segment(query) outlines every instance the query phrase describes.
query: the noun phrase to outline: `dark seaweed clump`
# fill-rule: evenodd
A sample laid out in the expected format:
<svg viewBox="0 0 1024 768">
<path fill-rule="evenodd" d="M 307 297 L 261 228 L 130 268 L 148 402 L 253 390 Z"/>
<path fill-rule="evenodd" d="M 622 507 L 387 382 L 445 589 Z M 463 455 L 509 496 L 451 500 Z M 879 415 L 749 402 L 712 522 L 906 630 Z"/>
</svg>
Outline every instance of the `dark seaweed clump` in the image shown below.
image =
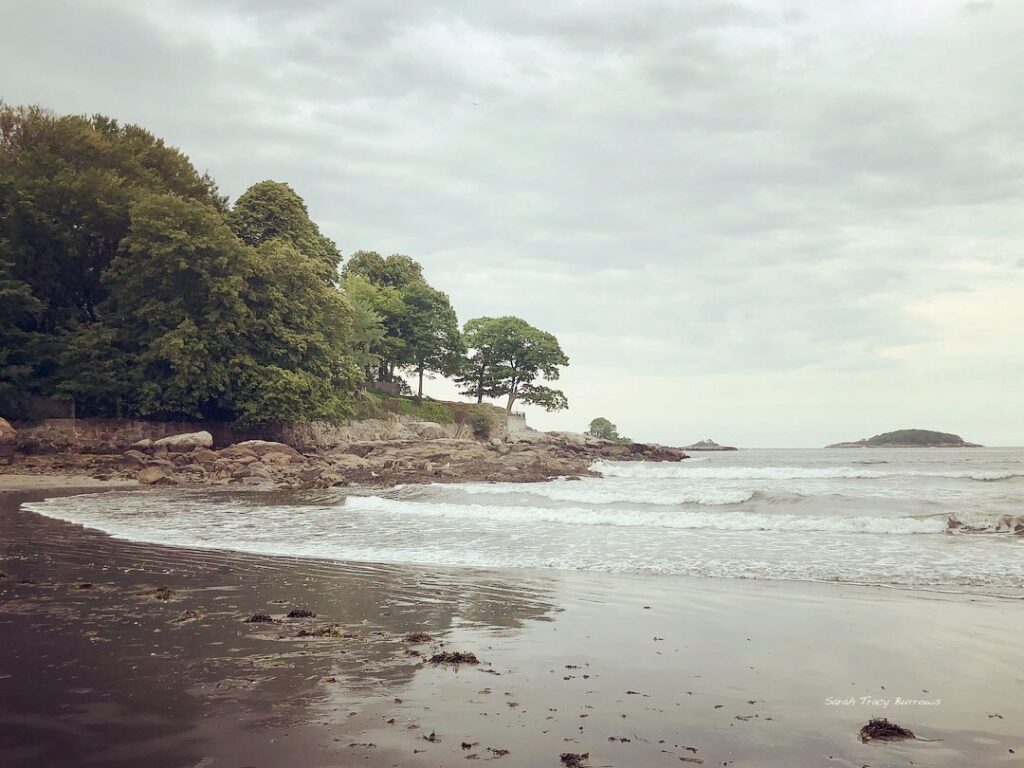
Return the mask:
<svg viewBox="0 0 1024 768">
<path fill-rule="evenodd" d="M 879 718 L 875 719 L 871 719 L 868 724 L 862 727 L 860 731 L 860 738 L 863 743 L 872 740 L 897 740 L 912 739 L 916 738 L 914 733 L 910 730 L 890 722 L 885 718 Z"/>
<path fill-rule="evenodd" d="M 460 664 L 470 664 L 474 665 L 480 663 L 478 659 L 474 653 L 470 652 L 454 651 L 456 652 L 439 652 L 430 657 L 429 662 L 436 665 L 447 664 L 459 665 Z"/>
<path fill-rule="evenodd" d="M 261 612 L 255 612 L 245 619 L 243 623 L 273 623 L 276 621 L 269 614 Z"/>
</svg>

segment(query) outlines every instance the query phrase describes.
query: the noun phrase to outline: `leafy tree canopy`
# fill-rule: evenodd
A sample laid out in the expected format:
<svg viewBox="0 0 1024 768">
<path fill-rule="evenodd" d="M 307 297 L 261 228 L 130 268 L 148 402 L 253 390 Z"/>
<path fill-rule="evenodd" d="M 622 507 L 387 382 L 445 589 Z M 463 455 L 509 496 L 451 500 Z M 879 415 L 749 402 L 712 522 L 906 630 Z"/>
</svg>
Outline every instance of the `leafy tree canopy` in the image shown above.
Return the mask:
<svg viewBox="0 0 1024 768">
<path fill-rule="evenodd" d="M 615 425 L 606 418 L 602 417 L 598 417 L 591 421 L 586 434 L 606 440 L 617 441 L 621 441 L 625 439 L 620 436 Z"/>
<path fill-rule="evenodd" d="M 536 328 L 518 317 L 506 316 L 495 318 L 478 318 L 467 323 L 467 346 L 473 350 L 461 379 L 473 386 L 479 397 L 507 397 L 506 409 L 509 413 L 517 401 L 541 406 L 550 411 L 568 408 L 568 402 L 563 392 L 539 383 L 543 380 L 552 381 L 559 379 L 560 368 L 568 365 L 568 359 L 554 335 Z"/>
<path fill-rule="evenodd" d="M 318 226 L 310 219 L 305 202 L 287 183 L 265 180 L 251 186 L 238 199 L 228 216 L 228 222 L 232 230 L 243 243 L 252 246 L 260 246 L 278 239 L 294 246 L 296 252 L 311 260 L 327 281 L 332 282 L 337 279 L 337 271 L 341 256 L 333 241 L 321 233 Z"/>
<path fill-rule="evenodd" d="M 95 322 L 107 291 L 101 280 L 129 227 L 131 204 L 140 194 L 156 191 L 198 201 L 222 212 L 226 205 L 210 176 L 198 173 L 186 156 L 138 126 L 122 125 L 109 117 L 58 116 L 37 107 L 12 107 L 0 104 L 0 236 L 7 241 L 14 277 L 26 283 L 42 305 L 37 317 L 38 328 L 50 332 L 69 328 L 80 322 Z"/>
<path fill-rule="evenodd" d="M 446 294 L 431 287 L 424 282 L 415 282 L 407 286 L 402 295 L 406 310 L 401 334 L 405 345 L 402 354 L 402 362 L 418 374 L 418 398 L 422 399 L 424 374 L 428 371 L 451 375 L 459 368 L 463 351 L 462 340 L 456 315 Z"/>
</svg>

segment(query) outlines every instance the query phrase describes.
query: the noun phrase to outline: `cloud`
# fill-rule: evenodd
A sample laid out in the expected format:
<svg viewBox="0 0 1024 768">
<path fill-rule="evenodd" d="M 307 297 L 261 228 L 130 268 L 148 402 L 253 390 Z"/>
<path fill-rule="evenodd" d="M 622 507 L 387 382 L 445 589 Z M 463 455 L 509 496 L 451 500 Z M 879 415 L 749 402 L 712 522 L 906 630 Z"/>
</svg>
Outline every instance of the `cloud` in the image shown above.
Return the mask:
<svg viewBox="0 0 1024 768">
<path fill-rule="evenodd" d="M 1015 65 L 1024 9 L 984 2 L 914 4 L 823 2 L 801 9 L 761 2 L 412 4 L 397 10 L 372 3 L 164 0 L 160 2 L 0 2 L 0 96 L 11 102 L 37 102 L 63 112 L 104 112 L 145 125 L 185 151 L 233 197 L 263 177 L 287 180 L 306 198 L 314 217 L 347 254 L 362 248 L 412 254 L 452 297 L 462 317 L 513 312 L 560 335 L 578 372 L 564 379 L 577 408 L 560 416 L 532 415 L 545 426 L 582 427 L 599 407 L 630 435 L 693 439 L 683 415 L 664 415 L 678 390 L 699 388 L 722 428 L 699 430 L 731 442 L 764 441 L 785 414 L 785 439 L 797 443 L 846 437 L 821 426 L 840 408 L 903 422 L 906 394 L 930 370 L 921 408 L 929 423 L 988 440 L 1013 441 L 1008 420 L 963 412 L 968 424 L 942 424 L 951 402 L 991 394 L 991 378 L 1017 374 L 1012 361 L 970 359 L 975 376 L 963 373 L 967 343 L 956 327 L 1015 344 L 1004 325 L 1024 320 L 1018 311 L 987 313 L 985 300 L 1021 266 L 1024 118 L 1017 108 L 1024 72 Z M 728 397 L 761 398 L 771 386 L 773 415 L 729 407 Z M 666 397 L 624 398 L 629 382 L 655 381 Z M 820 413 L 806 408 L 817 386 L 831 393 Z M 942 322 L 945 307 L 961 324 Z"/>
</svg>

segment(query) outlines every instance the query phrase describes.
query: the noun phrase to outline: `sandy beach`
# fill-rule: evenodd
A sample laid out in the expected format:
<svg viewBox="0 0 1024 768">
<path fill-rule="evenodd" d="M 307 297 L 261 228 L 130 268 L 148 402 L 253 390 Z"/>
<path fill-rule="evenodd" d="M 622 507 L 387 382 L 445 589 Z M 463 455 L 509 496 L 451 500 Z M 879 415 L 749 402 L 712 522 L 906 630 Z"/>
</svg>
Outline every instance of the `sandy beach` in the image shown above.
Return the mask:
<svg viewBox="0 0 1024 768">
<path fill-rule="evenodd" d="M 18 509 L 26 501 L 75 492 L 70 483 L 51 483 L 51 489 L 11 490 L 10 480 L 0 500 L 0 745 L 4 766 L 406 766 L 464 765 L 466 760 L 499 760 L 508 765 L 559 765 L 561 753 L 589 754 L 586 764 L 596 766 L 736 765 L 984 766 L 1021 764 L 1024 677 L 1019 664 L 1020 604 L 1015 600 L 827 584 L 503 570 L 422 568 L 270 557 L 132 543 Z M 858 729 L 881 715 L 915 731 L 919 741 L 861 744 Z M 426 659 L 442 651 L 474 652 L 480 664 L 432 665 Z M 293 608 L 315 611 L 316 618 L 285 618 Z M 266 612 L 274 622 L 244 623 L 253 612 Z M 430 642 L 408 643 L 405 637 L 418 631 L 432 636 Z"/>
</svg>

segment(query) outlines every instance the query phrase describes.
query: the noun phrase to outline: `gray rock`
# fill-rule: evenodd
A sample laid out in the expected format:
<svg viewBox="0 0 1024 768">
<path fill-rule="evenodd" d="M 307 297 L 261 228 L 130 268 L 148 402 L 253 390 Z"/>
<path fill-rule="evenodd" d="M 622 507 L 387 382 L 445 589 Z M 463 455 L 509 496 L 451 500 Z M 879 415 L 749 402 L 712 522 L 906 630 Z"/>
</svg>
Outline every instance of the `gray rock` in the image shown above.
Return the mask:
<svg viewBox="0 0 1024 768">
<path fill-rule="evenodd" d="M 140 484 L 147 485 L 163 484 L 173 482 L 172 479 L 162 467 L 150 466 L 142 469 L 137 474 L 136 479 Z"/>
<path fill-rule="evenodd" d="M 13 455 L 15 451 L 17 443 L 17 432 L 7 420 L 0 417 L 0 457 L 9 457 Z"/>
<path fill-rule="evenodd" d="M 422 439 L 427 439 L 431 440 L 445 438 L 447 434 L 440 424 L 433 422 L 413 422 L 407 425 L 414 434 Z"/>
<path fill-rule="evenodd" d="M 178 434 L 162 438 L 153 442 L 153 448 L 165 448 L 170 451 L 179 452 L 185 452 L 190 451 L 196 448 L 211 448 L 213 445 L 213 436 L 208 431 L 198 431 L 200 432 Z"/>
</svg>

